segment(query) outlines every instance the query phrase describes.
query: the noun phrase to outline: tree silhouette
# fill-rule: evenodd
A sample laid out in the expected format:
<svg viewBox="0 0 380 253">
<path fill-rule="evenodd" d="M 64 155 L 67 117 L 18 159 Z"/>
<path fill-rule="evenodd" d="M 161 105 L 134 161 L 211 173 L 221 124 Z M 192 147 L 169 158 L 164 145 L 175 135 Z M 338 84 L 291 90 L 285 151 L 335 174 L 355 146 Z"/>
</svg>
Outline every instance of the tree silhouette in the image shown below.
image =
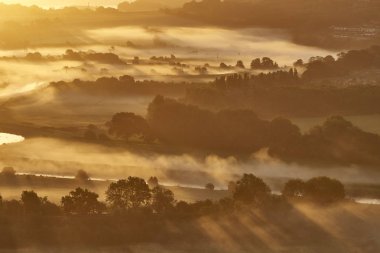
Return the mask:
<svg viewBox="0 0 380 253">
<path fill-rule="evenodd" d="M 242 178 L 237 183 L 235 192 L 233 196 L 234 200 L 240 201 L 247 204 L 256 203 L 260 203 L 268 198 L 270 194 L 270 188 L 266 185 L 262 179 L 257 177 L 252 174 L 244 174 Z"/>
<path fill-rule="evenodd" d="M 159 182 L 157 177 L 150 177 L 148 180 L 148 184 L 151 189 L 153 189 L 159 186 Z"/>
<path fill-rule="evenodd" d="M 169 211 L 174 207 L 175 201 L 173 192 L 160 186 L 156 187 L 152 190 L 152 208 L 155 212 L 160 214 L 165 213 Z"/>
<path fill-rule="evenodd" d="M 14 177 L 16 175 L 16 171 L 15 170 L 13 167 L 4 167 L 1 173 L 0 174 L 1 176 L 8 177 Z"/>
<path fill-rule="evenodd" d="M 69 195 L 62 197 L 61 202 L 63 210 L 66 214 L 79 214 L 83 215 L 94 214 L 101 214 L 105 209 L 105 205 L 97 200 L 99 195 L 86 189 L 76 188 L 75 190 L 70 192 Z"/>
<path fill-rule="evenodd" d="M 236 67 L 244 69 L 245 68 L 244 64 L 241 60 L 237 61 L 236 66 Z"/>
<path fill-rule="evenodd" d="M 228 68 L 227 64 L 226 64 L 222 62 L 223 63 L 220 63 L 219 67 L 222 69 L 228 69 Z"/>
<path fill-rule="evenodd" d="M 313 178 L 306 182 L 306 197 L 314 202 L 324 204 L 328 204 L 336 202 L 341 201 L 345 198 L 345 190 L 344 186 L 340 181 L 326 177 L 316 177 L 318 178 Z"/>
<path fill-rule="evenodd" d="M 90 176 L 89 175 L 86 171 L 82 170 L 78 170 L 76 175 L 75 178 L 77 181 L 82 182 L 88 182 L 90 180 Z"/>
<path fill-rule="evenodd" d="M 126 180 L 120 180 L 114 183 L 111 183 L 109 187 L 106 192 L 106 198 L 112 209 L 116 211 L 124 211 L 132 209 L 137 209 L 143 207 L 147 207 L 151 198 L 151 195 L 148 184 L 142 179 L 137 177 L 130 177 Z"/>
<path fill-rule="evenodd" d="M 118 113 L 113 116 L 111 121 L 106 124 L 109 128 L 109 133 L 116 136 L 121 138 L 128 139 L 135 135 L 140 135 L 146 138 L 150 138 L 150 128 L 148 124 L 144 118 L 133 113 Z"/>
<path fill-rule="evenodd" d="M 34 191 L 23 191 L 21 196 L 21 200 L 24 210 L 26 214 L 37 214 L 41 213 L 42 207 L 42 201 Z"/>
<path fill-rule="evenodd" d="M 213 191 L 215 188 L 214 184 L 210 183 L 208 183 L 205 185 L 205 189 L 210 190 L 208 191 Z"/>
<path fill-rule="evenodd" d="M 297 198 L 304 197 L 306 193 L 306 183 L 303 181 L 299 179 L 291 179 L 293 180 L 289 180 L 285 185 L 283 190 L 282 191 L 282 195 L 288 198 Z"/>
</svg>

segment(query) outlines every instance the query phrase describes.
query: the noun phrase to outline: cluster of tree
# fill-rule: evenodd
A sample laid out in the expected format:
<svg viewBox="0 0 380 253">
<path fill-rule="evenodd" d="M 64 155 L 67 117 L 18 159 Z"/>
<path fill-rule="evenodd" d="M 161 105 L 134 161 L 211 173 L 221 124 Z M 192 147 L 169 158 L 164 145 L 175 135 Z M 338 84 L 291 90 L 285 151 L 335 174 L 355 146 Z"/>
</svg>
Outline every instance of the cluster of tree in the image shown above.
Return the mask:
<svg viewBox="0 0 380 253">
<path fill-rule="evenodd" d="M 124 61 L 117 55 L 113 53 L 101 53 L 89 51 L 90 52 L 77 51 L 73 51 L 75 50 L 68 49 L 64 55 L 63 54 L 63 59 L 65 60 L 78 61 L 93 61 L 101 63 L 111 64 L 120 65 L 126 65 L 125 61 Z"/>
<path fill-rule="evenodd" d="M 0 215 L 14 216 L 27 215 L 41 215 L 45 216 L 56 215 L 60 215 L 61 211 L 60 207 L 53 203 L 49 201 L 46 197 L 42 198 L 37 195 L 34 191 L 23 191 L 20 200 L 3 200 L 0 195 Z"/>
<path fill-rule="evenodd" d="M 0 175 L 0 184 L 5 185 L 11 185 L 15 184 L 16 180 L 16 172 L 14 168 L 12 167 L 4 167 L 1 172 Z"/>
<path fill-rule="evenodd" d="M 118 114 L 117 118 L 121 116 L 128 118 L 118 122 L 112 129 L 122 134 L 124 128 L 129 137 L 133 134 L 141 135 L 147 132 L 162 142 L 178 146 L 182 146 L 231 154 L 250 154 L 267 147 L 270 155 L 288 162 L 293 162 L 313 164 L 324 164 L 337 165 L 358 164 L 376 168 L 380 163 L 378 155 L 380 151 L 380 136 L 363 131 L 341 117 L 329 117 L 323 125 L 312 128 L 309 132 L 302 134 L 299 128 L 288 120 L 283 118 L 276 118 L 270 121 L 261 119 L 251 110 L 223 110 L 216 113 L 190 105 L 181 104 L 175 100 L 157 96 L 149 106 L 146 122 L 141 117 L 130 114 Z M 137 117 L 140 123 L 136 124 Z"/>
<path fill-rule="evenodd" d="M 181 63 L 180 59 L 176 58 L 176 56 L 174 55 L 170 55 L 170 57 L 164 56 L 154 56 L 150 57 L 149 61 L 146 62 L 146 64 L 153 65 L 167 65 L 172 66 L 175 68 L 179 67 L 178 68 L 179 71 L 183 71 L 182 68 L 189 68 L 190 66 L 190 65 L 183 63 Z"/>
<path fill-rule="evenodd" d="M 79 185 L 91 187 L 93 186 L 93 182 L 92 182 L 89 174 L 85 171 L 81 169 L 77 171 L 74 176 L 74 180 L 70 178 L 64 178 L 46 177 L 35 175 L 23 174 L 17 173 L 13 167 L 4 167 L 0 173 L 0 186 L 11 187 L 20 187 L 24 186 L 29 187 L 39 187 L 43 186 L 43 187 L 66 188 L 76 187 Z"/>
<path fill-rule="evenodd" d="M 310 85 L 305 85 L 305 78 L 299 78 L 297 71 L 291 70 L 289 72 L 281 71 L 265 74 L 254 75 L 254 76 L 236 74 L 218 77 L 213 84 L 206 87 L 190 88 L 186 90 L 185 102 L 191 104 L 199 106 L 203 108 L 212 110 L 248 108 L 253 110 L 259 115 L 266 117 L 272 117 L 280 115 L 287 117 L 317 117 L 321 116 L 325 117 L 338 114 L 345 115 L 375 114 L 380 113 L 380 87 L 377 85 L 356 85 L 345 87 Z"/>
<path fill-rule="evenodd" d="M 237 88 L 246 88 L 254 86 L 262 86 L 266 87 L 277 86 L 295 86 L 299 84 L 300 79 L 296 68 L 292 68 L 288 71 L 283 70 L 272 72 L 266 73 L 262 73 L 255 75 L 249 75 L 248 73 L 242 74 L 236 74 L 221 75 L 216 78 L 214 84 L 216 88 L 225 90 Z"/>
<path fill-rule="evenodd" d="M 380 46 L 373 46 L 367 49 L 357 50 L 352 50 L 345 52 L 341 52 L 336 60 L 332 56 L 320 57 L 314 57 L 310 58 L 309 63 L 303 64 L 306 68 L 305 72 L 303 73 L 302 78 L 306 80 L 326 78 L 344 76 L 356 71 L 375 69 L 380 69 Z M 294 65 L 299 65 L 301 62 L 298 60 Z"/>
<path fill-rule="evenodd" d="M 250 65 L 251 69 L 277 69 L 279 68 L 278 64 L 268 57 L 263 57 L 262 59 L 258 58 L 257 58 L 253 60 L 252 61 Z"/>
<path fill-rule="evenodd" d="M 33 53 L 28 53 L 24 56 L 23 57 L 17 56 L 4 56 L 0 58 L 2 60 L 6 60 L 4 61 L 11 60 L 22 60 L 34 62 L 39 62 L 52 61 L 56 60 L 56 58 L 52 56 L 44 56 L 39 52 L 31 52 Z"/>
<path fill-rule="evenodd" d="M 202 221 L 210 220 L 219 225 L 229 220 L 234 231 L 241 231 L 257 219 L 247 219 L 239 217 L 252 217 L 252 214 L 259 214 L 260 220 L 255 226 L 267 226 L 266 220 L 273 226 L 290 236 L 294 237 L 296 242 L 300 241 L 299 232 L 289 234 L 296 226 L 298 231 L 310 231 L 312 223 L 305 222 L 304 213 L 299 214 L 292 206 L 298 202 L 309 203 L 320 212 L 325 211 L 324 204 L 337 204 L 344 199 L 344 188 L 340 187 L 338 182 L 329 178 L 312 179 L 314 187 L 309 192 L 314 198 L 303 198 L 297 195 L 296 201 L 291 194 L 283 197 L 279 195 L 272 195 L 269 186 L 261 179 L 251 174 L 246 174 L 239 181 L 230 183 L 230 197 L 214 201 L 207 200 L 190 203 L 182 201 L 175 201 L 172 192 L 160 186 L 150 189 L 144 179 L 131 177 L 127 179 L 111 183 L 106 193 L 106 203 L 99 201 L 98 194 L 87 189 L 77 188 L 62 198 L 60 205 L 49 202 L 46 198 L 42 198 L 32 191 L 23 191 L 20 200 L 7 200 L 0 198 L 0 225 L 1 229 L 0 244 L 0 249 L 40 247 L 55 247 L 72 249 L 78 246 L 89 248 L 120 246 L 132 243 L 175 243 L 184 242 L 196 243 L 210 236 L 209 232 L 205 233 L 205 227 L 199 226 Z M 249 237 L 238 235 L 241 240 L 255 240 L 254 233 L 250 232 Z M 304 189 L 297 187 L 289 187 L 295 190 Z M 289 192 L 287 185 L 284 192 Z M 332 199 L 330 195 L 338 196 Z M 288 182 L 290 186 L 295 184 Z"/>
<path fill-rule="evenodd" d="M 93 81 L 85 81 L 78 79 L 76 79 L 70 82 L 60 81 L 51 83 L 47 88 L 53 88 L 58 90 L 60 94 L 68 93 L 72 92 L 86 94 L 84 95 L 107 96 L 111 96 L 142 95 L 147 95 L 154 96 L 158 94 L 174 95 L 177 96 L 185 94 L 186 89 L 190 87 L 200 87 L 205 85 L 203 84 L 191 83 L 193 84 L 185 83 L 164 82 L 154 81 L 136 81 L 132 76 L 125 75 L 118 78 L 112 77 L 103 77 Z"/>
<path fill-rule="evenodd" d="M 134 136 L 143 138 L 148 141 L 152 138 L 151 130 L 146 120 L 142 117 L 133 113 L 117 113 L 112 117 L 111 121 L 107 122 L 106 125 L 109 130 L 109 134 L 118 138 L 129 140 L 128 139 Z"/>
<path fill-rule="evenodd" d="M 33 191 L 23 191 L 20 200 L 3 200 L 0 196 L 0 214 L 8 216 L 31 215 L 51 216 L 68 215 L 95 215 L 108 214 L 127 215 L 134 212 L 139 212 L 147 215 L 152 214 L 182 217 L 209 215 L 218 212 L 230 211 L 239 206 L 244 205 L 259 208 L 277 201 L 282 198 L 272 195 L 270 187 L 262 179 L 250 174 L 244 174 L 242 178 L 236 182 L 231 182 L 235 187 L 229 187 L 231 196 L 215 202 L 208 200 L 191 203 L 175 200 L 173 192 L 159 185 L 157 178 L 152 177 L 148 182 L 138 177 L 131 177 L 111 183 L 106 192 L 106 203 L 99 201 L 99 195 L 87 189 L 77 188 L 67 195 L 62 197 L 60 206 L 48 201 L 47 197 L 41 198 Z M 346 197 L 343 184 L 337 180 L 324 177 L 310 179 L 306 182 L 297 179 L 288 181 L 283 190 L 283 201 L 287 199 L 294 200 L 304 200 L 319 204 L 331 204 L 343 201 Z M 206 186 L 210 190 L 215 189 L 211 183 Z M 155 188 L 150 188 L 149 183 Z"/>
<path fill-rule="evenodd" d="M 162 56 L 153 56 L 149 59 L 153 61 L 166 62 L 172 62 L 176 60 L 177 59 L 175 55 L 171 55 L 170 57 Z"/>
<path fill-rule="evenodd" d="M 263 57 L 262 59 L 258 58 L 252 60 L 250 66 L 251 69 L 254 70 L 272 70 L 277 69 L 279 68 L 278 64 L 268 57 Z M 246 68 L 242 60 L 238 60 L 235 65 L 235 68 L 245 69 Z M 222 69 L 229 69 L 234 68 L 234 66 L 228 65 L 223 62 L 218 66 Z"/>
<path fill-rule="evenodd" d="M 300 179 L 293 179 L 288 181 L 285 185 L 282 191 L 282 195 L 287 198 L 292 199 L 307 199 L 314 202 L 324 204 L 334 203 L 343 200 L 345 197 L 345 190 L 344 186 L 340 181 L 326 177 L 316 177 L 318 178 L 313 178 L 307 181 L 306 182 Z"/>
<path fill-rule="evenodd" d="M 380 46 L 373 46 L 369 48 L 360 50 L 352 50 L 339 53 L 337 59 L 330 55 L 323 57 L 319 56 L 311 57 L 307 63 L 304 63 L 302 59 L 297 60 L 294 64 L 294 69 L 290 69 L 290 73 L 301 79 L 303 85 L 307 87 L 311 80 L 324 79 L 332 77 L 337 77 L 346 76 L 356 71 L 376 69 L 380 69 Z M 256 77 L 256 85 L 264 84 L 265 85 L 274 78 L 277 83 L 284 86 L 289 85 L 289 83 L 285 75 L 280 76 L 284 71 L 280 71 L 266 74 L 261 73 L 258 79 L 264 82 L 258 82 Z M 253 60 L 250 65 L 252 69 L 278 69 L 278 64 L 268 57 L 263 57 L 262 59 L 258 58 Z M 299 77 L 297 68 L 305 68 L 305 70 Z M 236 66 L 244 68 L 243 62 L 239 61 Z M 249 78 L 255 80 L 255 76 L 254 76 L 247 78 L 240 79 L 248 82 Z M 229 67 L 222 63 L 221 67 Z M 280 74 L 278 76 L 272 77 L 278 73 Z"/>
<path fill-rule="evenodd" d="M 116 65 L 126 65 L 126 62 L 122 60 L 119 56 L 113 53 L 102 53 L 91 51 L 86 52 L 82 51 L 75 51 L 71 49 L 67 49 L 64 55 L 57 56 L 47 55 L 46 56 L 37 51 L 37 52 L 28 53 L 24 56 L 1 57 L 2 60 L 22 60 L 34 62 L 38 62 L 57 61 L 61 60 L 78 61 L 84 62 L 88 61 L 92 61 L 100 63 Z"/>
</svg>

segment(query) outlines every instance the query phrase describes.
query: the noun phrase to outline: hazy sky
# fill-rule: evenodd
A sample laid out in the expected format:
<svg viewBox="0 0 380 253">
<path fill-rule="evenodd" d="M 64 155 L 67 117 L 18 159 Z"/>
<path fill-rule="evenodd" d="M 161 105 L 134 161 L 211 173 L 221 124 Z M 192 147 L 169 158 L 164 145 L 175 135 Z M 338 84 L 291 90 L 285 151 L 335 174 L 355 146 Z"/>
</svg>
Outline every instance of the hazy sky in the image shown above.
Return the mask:
<svg viewBox="0 0 380 253">
<path fill-rule="evenodd" d="M 16 3 L 26 5 L 37 5 L 46 8 L 69 6 L 75 5 L 76 6 L 81 5 L 86 5 L 90 4 L 90 6 L 101 6 L 99 5 L 108 6 L 117 6 L 117 4 L 124 1 L 125 0 L 0 0 L 1 3 L 15 4 Z"/>
</svg>

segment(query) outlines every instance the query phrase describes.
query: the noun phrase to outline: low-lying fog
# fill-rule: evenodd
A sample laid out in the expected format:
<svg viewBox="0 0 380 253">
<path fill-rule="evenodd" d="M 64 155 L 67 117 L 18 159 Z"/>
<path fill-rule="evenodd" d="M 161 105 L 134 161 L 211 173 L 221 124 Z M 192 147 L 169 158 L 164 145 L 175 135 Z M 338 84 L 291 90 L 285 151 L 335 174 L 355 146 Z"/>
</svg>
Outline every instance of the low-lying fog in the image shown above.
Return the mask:
<svg viewBox="0 0 380 253">
<path fill-rule="evenodd" d="M 233 64 L 238 60 L 245 60 L 248 67 L 250 62 L 253 58 L 265 56 L 273 58 L 281 64 L 292 64 L 296 58 L 307 59 L 312 56 L 333 54 L 338 53 L 322 49 L 298 45 L 292 42 L 289 35 L 284 31 L 280 30 L 253 28 L 231 30 L 227 29 L 211 27 L 149 27 L 128 26 L 124 27 L 97 29 L 87 31 L 86 35 L 91 39 L 98 42 L 102 45 L 126 46 L 129 41 L 129 47 L 124 47 L 120 48 L 122 54 L 141 56 L 148 56 L 174 54 L 183 58 L 192 58 L 201 62 L 215 62 L 219 64 L 222 61 Z"/>
<path fill-rule="evenodd" d="M 86 51 L 91 50 L 104 53 L 109 52 L 116 54 L 130 65 L 113 65 L 88 62 L 62 61 L 44 62 L 38 63 L 19 60 L 0 60 L 0 96 L 11 95 L 15 93 L 21 93 L 47 84 L 52 81 L 69 80 L 77 78 L 91 80 L 104 76 L 112 76 L 131 75 L 140 80 L 151 79 L 163 81 L 167 80 L 176 81 L 189 81 L 189 76 L 193 76 L 191 80 L 205 81 L 214 79 L 214 75 L 223 73 L 218 68 L 221 62 L 232 65 L 236 64 L 237 60 L 242 60 L 247 68 L 253 58 L 268 56 L 272 58 L 282 66 L 286 65 L 291 66 L 294 61 L 300 58 L 306 60 L 312 56 L 320 55 L 337 54 L 335 52 L 317 48 L 298 45 L 290 41 L 290 37 L 282 30 L 261 29 L 255 28 L 230 30 L 226 29 L 205 27 L 201 28 L 189 27 L 150 27 L 128 26 L 124 27 L 97 29 L 85 31 L 77 38 L 83 42 L 76 46 L 69 43 L 66 47 L 36 47 L 32 49 L 12 50 L 0 50 L 0 56 L 16 56 L 21 57 L 32 52 L 39 52 L 44 56 L 58 56 L 64 54 L 66 50 L 70 48 L 75 50 Z M 177 68 L 169 65 L 131 64 L 134 57 L 138 56 L 142 60 L 147 60 L 154 56 L 164 56 L 169 57 L 174 54 L 181 63 L 190 66 L 186 68 Z M 203 75 L 197 79 L 193 78 L 200 74 L 193 70 L 197 66 L 203 66 L 207 63 L 211 66 L 208 69 L 208 78 Z"/>
<path fill-rule="evenodd" d="M 39 47 L 23 50 L 1 50 L 0 56 L 24 56 L 29 52 L 39 52 L 44 56 L 62 56 L 68 48 L 80 51 L 111 52 L 118 55 L 128 65 L 114 65 L 89 62 L 55 60 L 39 63 L 20 60 L 0 60 L 0 97 L 15 95 L 46 86 L 49 82 L 62 80 L 69 81 L 76 78 L 91 80 L 104 76 L 132 75 L 137 79 L 188 81 L 190 75 L 197 76 L 193 70 L 195 66 L 202 66 L 206 63 L 210 64 L 208 75 L 212 76 L 221 73 L 218 67 L 221 62 L 233 65 L 240 59 L 248 67 L 253 58 L 269 56 L 281 65 L 290 65 L 299 58 L 307 60 L 310 56 L 336 54 L 336 52 L 293 44 L 286 33 L 280 30 L 258 29 L 239 29 L 233 30 L 205 27 L 201 28 L 187 27 L 145 27 L 129 26 L 123 27 L 88 30 L 82 34 L 85 43 L 77 46 L 57 47 Z M 313 176 L 324 175 L 335 177 L 344 181 L 379 182 L 379 174 L 361 173 L 359 168 L 304 168 L 298 165 L 284 164 L 268 157 L 264 151 L 253 155 L 249 161 L 241 162 L 233 157 L 221 158 L 213 155 L 200 159 L 186 154 L 176 155 L 141 154 L 128 151 L 124 148 L 109 147 L 45 138 L 31 138 L 21 143 L 0 146 L 0 167 L 13 166 L 18 172 L 70 176 L 74 175 L 79 168 L 89 172 L 92 177 L 108 179 L 126 177 L 132 175 L 144 177 L 156 176 L 168 184 L 176 184 L 202 186 L 206 183 L 211 182 L 224 189 L 228 181 L 233 179 L 245 172 L 253 173 L 265 177 L 295 177 L 308 178 Z M 151 98 L 146 97 L 107 101 L 103 99 L 84 97 L 61 101 L 53 94 L 45 92 L 34 101 L 20 105 L 16 108 L 7 108 L 23 114 L 23 121 L 36 122 L 40 125 L 85 125 L 89 123 L 102 124 L 115 113 L 122 111 L 133 111 L 143 115 Z M 180 62 L 191 67 L 183 73 L 179 73 L 168 64 L 132 64 L 132 59 L 136 56 L 145 62 L 153 56 L 169 56 L 174 54 Z M 304 129 L 317 124 L 318 118 L 294 121 Z M 365 130 L 371 131 L 376 123 L 367 123 L 368 127 L 358 124 L 362 121 L 358 118 L 356 124 Z"/>
<path fill-rule="evenodd" d="M 16 144 L 0 146 L 0 167 L 13 166 L 20 173 L 47 174 L 51 175 L 72 176 L 80 169 L 86 170 L 93 178 L 112 179 L 124 178 L 132 175 L 147 178 L 151 176 L 157 176 L 161 182 L 171 185 L 188 185 L 202 187 L 210 181 L 220 188 L 225 188 L 230 180 L 235 180 L 244 173 L 254 173 L 260 177 L 269 178 L 275 177 L 282 178 L 308 178 L 316 176 L 330 176 L 341 180 L 347 183 L 377 183 L 380 178 L 380 174 L 356 167 L 326 168 L 310 168 L 294 164 L 285 164 L 268 156 L 265 150 L 252 155 L 251 159 L 241 161 L 233 157 L 223 158 L 214 155 L 210 155 L 204 158 L 198 158 L 188 154 L 176 155 L 160 155 L 153 152 L 131 152 L 124 148 L 113 147 L 70 141 L 66 141 L 49 138 L 32 138 Z"/>
</svg>

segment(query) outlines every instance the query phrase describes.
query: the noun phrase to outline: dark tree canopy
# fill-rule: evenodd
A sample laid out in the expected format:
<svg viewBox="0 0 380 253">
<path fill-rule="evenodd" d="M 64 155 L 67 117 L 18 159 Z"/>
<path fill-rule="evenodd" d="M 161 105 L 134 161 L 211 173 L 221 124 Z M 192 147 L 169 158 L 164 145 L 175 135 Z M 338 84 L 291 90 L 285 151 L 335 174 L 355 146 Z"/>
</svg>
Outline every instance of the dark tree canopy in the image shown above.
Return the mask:
<svg viewBox="0 0 380 253">
<path fill-rule="evenodd" d="M 264 201 L 269 197 L 270 193 L 270 189 L 268 185 L 260 178 L 257 177 L 252 174 L 244 174 L 242 178 L 238 181 L 237 182 L 236 189 L 233 195 L 234 199 L 241 202 L 249 204 L 255 203 L 258 204 Z"/>
<path fill-rule="evenodd" d="M 149 178 L 147 184 L 148 182 L 149 187 L 152 189 L 157 188 L 155 187 L 159 186 L 159 182 L 157 177 L 153 177 L 153 176 Z"/>
<path fill-rule="evenodd" d="M 118 113 L 113 116 L 111 121 L 106 124 L 109 128 L 109 133 L 120 138 L 128 139 L 135 135 L 139 135 L 144 137 L 148 137 L 151 135 L 149 126 L 144 118 L 133 113 Z"/>
<path fill-rule="evenodd" d="M 152 208 L 156 213 L 161 214 L 166 213 L 173 209 L 175 202 L 174 196 L 173 192 L 169 190 L 159 186 L 156 186 L 152 191 L 152 205 L 151 203 Z"/>
<path fill-rule="evenodd" d="M 215 187 L 214 184 L 210 183 L 208 183 L 205 185 L 205 189 L 212 191 L 216 188 Z"/>
<path fill-rule="evenodd" d="M 275 69 L 279 68 L 278 64 L 271 59 L 272 58 L 266 57 L 261 58 L 263 59 L 257 58 L 253 60 L 252 61 L 250 67 L 251 65 L 251 69 L 266 69 L 268 70 Z"/>
<path fill-rule="evenodd" d="M 61 202 L 64 212 L 68 214 L 82 214 L 80 215 L 89 214 L 101 214 L 105 209 L 105 205 L 98 201 L 99 195 L 86 189 L 78 188 L 68 194 L 70 195 L 62 197 Z"/>
<path fill-rule="evenodd" d="M 12 167 L 4 167 L 1 172 L 0 174 L 1 176 L 10 177 L 14 177 L 16 174 L 16 172 L 14 168 Z"/>
<path fill-rule="evenodd" d="M 23 191 L 21 197 L 21 201 L 24 207 L 25 212 L 29 214 L 36 214 L 40 212 L 41 211 L 42 201 L 40 197 L 33 191 Z"/>
<path fill-rule="evenodd" d="M 268 149 L 269 155 L 287 162 L 295 162 L 303 164 L 320 165 L 364 165 L 368 168 L 374 168 L 380 165 L 380 135 L 363 131 L 341 116 L 333 116 L 329 118 L 321 125 L 313 128 L 305 133 L 301 133 L 300 129 L 286 118 L 276 118 L 270 121 L 261 119 L 251 110 L 244 109 L 213 111 L 200 108 L 194 105 L 184 104 L 172 99 L 157 96 L 148 107 L 147 121 L 154 135 L 161 141 L 168 144 L 195 148 L 230 154 L 251 154 L 263 149 Z"/>
<path fill-rule="evenodd" d="M 109 187 L 106 192 L 106 197 L 107 201 L 110 205 L 115 211 L 123 211 L 145 207 L 147 207 L 151 198 L 151 194 L 148 185 L 143 179 L 135 177 L 130 177 L 126 180 L 120 180 L 114 183 L 111 183 Z"/>
<path fill-rule="evenodd" d="M 75 179 L 81 182 L 88 182 L 90 180 L 90 176 L 89 175 L 86 171 L 82 170 L 78 170 L 76 176 L 75 174 Z"/>
<path fill-rule="evenodd" d="M 345 198 L 345 190 L 344 186 L 340 181 L 326 177 L 320 177 L 314 178 L 306 182 L 306 198 L 307 198 L 317 203 L 327 203 L 325 204 L 341 201 Z"/>
<path fill-rule="evenodd" d="M 236 66 L 237 68 L 241 68 L 244 69 L 245 67 L 245 66 L 243 62 L 244 61 L 239 60 L 238 62 L 237 60 Z"/>
<path fill-rule="evenodd" d="M 305 197 L 306 193 L 306 183 L 303 181 L 299 179 L 291 179 L 293 180 L 289 180 L 285 185 L 283 190 L 282 191 L 283 196 L 289 198 L 300 198 Z"/>
<path fill-rule="evenodd" d="M 21 201 L 17 203 L 17 201 L 8 201 L 4 204 L 6 208 L 9 213 L 15 212 L 15 214 L 19 213 L 22 208 L 24 214 L 29 215 L 55 215 L 60 214 L 60 210 L 58 206 L 47 199 L 47 197 L 39 197 L 36 192 L 32 191 L 23 191 L 21 195 Z"/>
</svg>

